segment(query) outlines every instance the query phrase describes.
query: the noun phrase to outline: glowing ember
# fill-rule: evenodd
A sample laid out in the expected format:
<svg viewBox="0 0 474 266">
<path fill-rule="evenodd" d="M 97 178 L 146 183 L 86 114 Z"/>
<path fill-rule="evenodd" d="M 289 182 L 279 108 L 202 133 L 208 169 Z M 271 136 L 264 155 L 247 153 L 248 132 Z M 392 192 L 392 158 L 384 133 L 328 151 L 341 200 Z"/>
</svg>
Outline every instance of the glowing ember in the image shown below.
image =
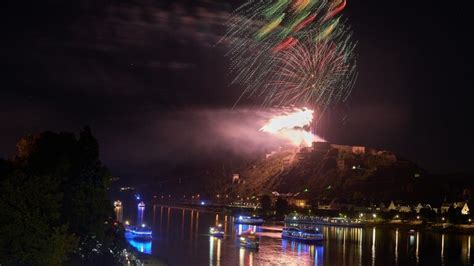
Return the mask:
<svg viewBox="0 0 474 266">
<path fill-rule="evenodd" d="M 260 129 L 260 131 L 269 133 L 274 135 L 280 138 L 287 140 L 296 146 L 311 146 L 312 142 L 317 141 L 325 141 L 320 138 L 312 134 L 310 129 L 311 123 L 313 119 L 313 115 L 314 111 L 306 108 L 300 109 L 293 109 L 292 111 L 288 112 L 278 115 L 269 120 L 269 122 Z"/>
</svg>

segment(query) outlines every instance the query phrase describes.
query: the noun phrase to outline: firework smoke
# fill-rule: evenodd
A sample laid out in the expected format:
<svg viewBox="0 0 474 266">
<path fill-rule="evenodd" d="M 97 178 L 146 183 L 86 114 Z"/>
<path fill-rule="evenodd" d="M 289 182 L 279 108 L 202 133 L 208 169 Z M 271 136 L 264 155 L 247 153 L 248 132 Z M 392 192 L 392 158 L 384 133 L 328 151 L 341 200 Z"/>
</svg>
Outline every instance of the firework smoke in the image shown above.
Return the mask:
<svg viewBox="0 0 474 266">
<path fill-rule="evenodd" d="M 304 146 L 306 147 L 311 146 L 312 142 L 317 141 L 325 141 L 311 133 L 311 124 L 313 120 L 313 115 L 314 111 L 306 108 L 299 109 L 295 108 L 294 109 L 278 114 L 271 118 L 260 130 L 260 131 L 268 133 L 285 140 L 296 146 Z"/>
</svg>

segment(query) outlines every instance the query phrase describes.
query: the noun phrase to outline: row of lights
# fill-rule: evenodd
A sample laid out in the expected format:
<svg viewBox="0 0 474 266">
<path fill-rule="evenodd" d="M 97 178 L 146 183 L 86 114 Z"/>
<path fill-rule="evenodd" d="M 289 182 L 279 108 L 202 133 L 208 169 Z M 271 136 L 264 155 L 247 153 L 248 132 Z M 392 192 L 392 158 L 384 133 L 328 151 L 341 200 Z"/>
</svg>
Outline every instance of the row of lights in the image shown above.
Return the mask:
<svg viewBox="0 0 474 266">
<path fill-rule="evenodd" d="M 242 197 L 239 195 L 238 195 L 235 197 L 244 199 L 246 198 L 247 200 L 254 199 L 258 200 L 259 198 L 255 196 L 249 197 Z M 191 198 L 199 198 L 200 196 L 200 194 L 196 194 L 198 195 L 192 195 Z M 216 194 L 216 197 L 219 198 L 222 196 L 220 194 Z M 227 194 L 226 193 L 225 198 L 229 198 L 229 195 Z M 159 196 L 155 195 L 152 197 L 156 198 Z M 161 194 L 161 198 L 163 198 L 166 196 L 162 195 Z M 139 198 L 140 200 L 139 196 L 136 196 L 138 201 Z M 169 194 L 168 197 L 171 198 L 171 194 Z M 186 195 L 183 195 L 183 198 L 186 198 Z M 224 197 L 223 194 L 222 197 Z"/>
<path fill-rule="evenodd" d="M 366 215 L 364 213 L 360 213 L 359 216 L 361 218 L 362 218 Z M 377 214 L 373 213 L 372 216 L 374 218 L 378 217 L 377 216 Z"/>
</svg>

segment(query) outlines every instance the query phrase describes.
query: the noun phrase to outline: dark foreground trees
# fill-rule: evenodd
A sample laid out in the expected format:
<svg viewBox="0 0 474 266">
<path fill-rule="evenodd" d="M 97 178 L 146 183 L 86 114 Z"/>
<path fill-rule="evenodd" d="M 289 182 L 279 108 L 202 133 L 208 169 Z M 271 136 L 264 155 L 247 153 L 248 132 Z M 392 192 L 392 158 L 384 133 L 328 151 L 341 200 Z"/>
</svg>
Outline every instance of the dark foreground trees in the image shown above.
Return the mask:
<svg viewBox="0 0 474 266">
<path fill-rule="evenodd" d="M 113 212 L 112 205 L 105 195 L 110 181 L 110 175 L 99 159 L 99 147 L 89 128 L 85 128 L 78 136 L 71 133 L 58 133 L 47 132 L 23 138 L 17 143 L 17 155 L 9 161 L 0 160 L 0 265 L 58 265 L 63 263 L 88 265 L 95 264 L 110 265 L 118 262 L 124 242 L 119 226 L 113 222 Z"/>
</svg>

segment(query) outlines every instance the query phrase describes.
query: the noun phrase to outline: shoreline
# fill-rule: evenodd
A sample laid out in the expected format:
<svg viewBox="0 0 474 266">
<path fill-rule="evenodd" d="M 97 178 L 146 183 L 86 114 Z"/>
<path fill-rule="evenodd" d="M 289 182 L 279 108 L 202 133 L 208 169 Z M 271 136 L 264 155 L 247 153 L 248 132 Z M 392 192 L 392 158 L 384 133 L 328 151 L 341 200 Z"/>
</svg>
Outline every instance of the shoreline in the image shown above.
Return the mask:
<svg viewBox="0 0 474 266">
<path fill-rule="evenodd" d="M 367 222 L 355 223 L 334 223 L 321 221 L 319 222 L 310 221 L 306 222 L 287 220 L 283 220 L 275 219 L 275 217 L 266 217 L 266 222 L 263 224 L 292 224 L 326 226 L 357 228 L 367 228 L 371 227 L 400 229 L 405 230 L 416 229 L 421 231 L 437 233 L 464 234 L 474 235 L 474 224 L 462 224 L 440 223 L 423 223 L 423 221 L 400 222 L 386 221 Z M 226 206 L 210 205 L 205 206 L 189 204 L 169 203 L 158 203 L 157 201 L 156 205 L 172 208 L 188 208 L 203 211 L 225 213 L 234 214 L 237 208 L 233 209 Z M 323 217 L 330 219 L 331 217 Z"/>
</svg>

